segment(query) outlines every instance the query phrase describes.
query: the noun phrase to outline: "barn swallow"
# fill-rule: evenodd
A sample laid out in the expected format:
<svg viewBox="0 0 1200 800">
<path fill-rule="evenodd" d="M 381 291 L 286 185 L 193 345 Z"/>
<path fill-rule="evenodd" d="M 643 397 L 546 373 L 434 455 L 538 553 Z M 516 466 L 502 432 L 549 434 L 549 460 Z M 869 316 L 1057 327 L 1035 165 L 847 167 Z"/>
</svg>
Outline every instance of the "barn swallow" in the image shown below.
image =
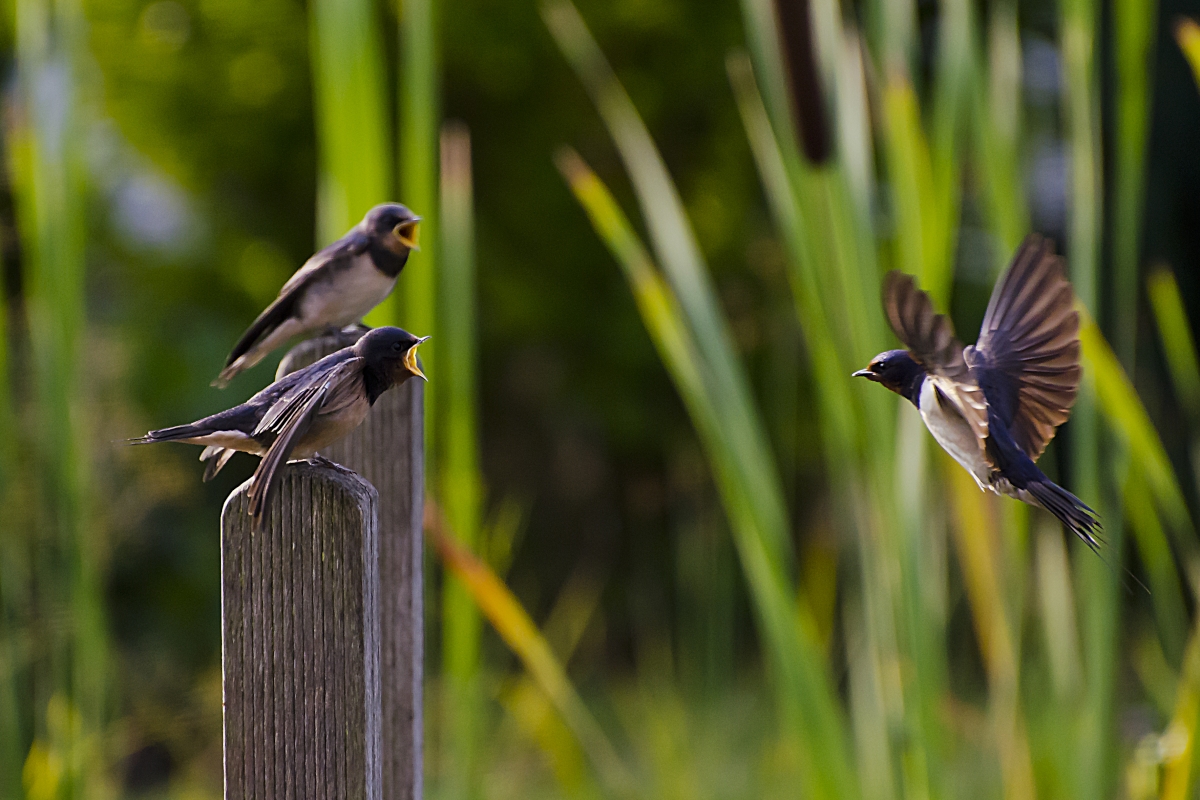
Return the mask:
<svg viewBox="0 0 1200 800">
<path fill-rule="evenodd" d="M 323 329 L 336 329 L 357 322 L 389 295 L 412 250 L 418 249 L 418 231 L 420 219 L 402 204 L 389 203 L 373 207 L 361 222 L 340 239 L 315 254 L 284 284 L 278 296 L 247 329 L 228 356 L 225 367 L 212 385 L 223 387 L 240 372 L 254 366 L 269 353 L 292 337 Z"/>
<path fill-rule="evenodd" d="M 1030 234 L 993 290 L 976 345 L 964 348 L 955 337 L 949 318 L 935 313 L 929 295 L 918 289 L 912 277 L 893 271 L 884 278 L 884 309 L 892 329 L 908 349 L 883 352 L 855 375 L 877 382 L 913 402 L 934 439 L 970 473 L 980 487 L 1046 509 L 1096 551 L 1102 527 L 1094 511 L 1071 493 L 1054 483 L 1034 464 L 1074 405 L 1081 376 L 1078 314 L 1074 309 L 1074 295 L 1059 258 L 1046 238 Z"/>
<path fill-rule="evenodd" d="M 275 485 L 278 468 L 288 460 L 307 458 L 348 434 L 362 422 L 374 402 L 386 391 L 414 376 L 426 379 L 417 361 L 417 347 L 429 337 L 419 338 L 397 327 L 382 327 L 369 331 L 355 344 L 332 353 L 309 366 L 281 378 L 240 405 L 186 425 L 155 430 L 129 442 L 139 444 L 173 441 L 206 446 L 200 457 L 206 463 L 205 482 L 216 475 L 236 450 L 263 457 L 250 482 L 249 509 L 258 528 Z"/>
</svg>

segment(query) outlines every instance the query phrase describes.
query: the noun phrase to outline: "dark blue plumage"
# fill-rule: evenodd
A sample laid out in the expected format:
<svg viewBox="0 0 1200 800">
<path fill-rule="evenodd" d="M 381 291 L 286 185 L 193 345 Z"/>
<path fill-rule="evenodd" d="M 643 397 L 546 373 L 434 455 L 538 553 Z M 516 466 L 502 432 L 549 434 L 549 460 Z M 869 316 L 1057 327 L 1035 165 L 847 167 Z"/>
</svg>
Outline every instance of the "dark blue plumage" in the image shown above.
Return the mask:
<svg viewBox="0 0 1200 800">
<path fill-rule="evenodd" d="M 1052 482 L 1035 463 L 1058 426 L 1068 418 L 1080 381 L 1078 323 L 1073 293 L 1049 242 L 1033 234 L 1027 238 L 993 292 L 977 344 L 962 348 L 947 317 L 934 313 L 930 299 L 909 276 L 892 272 L 885 279 L 884 304 L 891 326 L 908 349 L 885 351 L 855 375 L 880 383 L 910 400 L 939 444 L 969 471 L 981 488 L 1045 508 L 1094 549 L 1101 526 L 1093 510 L 1068 491 Z"/>
</svg>

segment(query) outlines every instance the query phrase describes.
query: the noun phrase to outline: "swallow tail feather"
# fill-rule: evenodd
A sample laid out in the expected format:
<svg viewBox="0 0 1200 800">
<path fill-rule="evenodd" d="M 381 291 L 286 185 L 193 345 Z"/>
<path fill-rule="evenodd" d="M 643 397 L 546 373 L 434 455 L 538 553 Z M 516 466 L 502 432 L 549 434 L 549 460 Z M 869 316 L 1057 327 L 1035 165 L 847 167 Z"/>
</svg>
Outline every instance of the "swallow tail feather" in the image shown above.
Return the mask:
<svg viewBox="0 0 1200 800">
<path fill-rule="evenodd" d="M 1101 529 L 1101 524 L 1094 511 L 1069 491 L 1048 480 L 1030 482 L 1025 488 L 1037 504 L 1051 513 L 1095 551 L 1103 542 L 1097 537 Z"/>
<path fill-rule="evenodd" d="M 206 464 L 203 478 L 203 482 L 209 482 L 215 477 L 230 459 L 236 451 L 228 448 L 212 445 L 205 448 L 200 457 L 200 461 Z"/>
<path fill-rule="evenodd" d="M 212 431 L 208 426 L 201 426 L 193 423 L 165 428 L 151 431 L 143 436 L 127 440 L 129 444 L 142 444 L 175 441 L 181 441 L 204 435 Z"/>
<path fill-rule="evenodd" d="M 253 366 L 272 349 L 280 343 L 279 339 L 289 338 L 295 331 L 288 329 L 285 336 L 273 336 L 282 330 L 291 317 L 294 309 L 293 296 L 279 297 L 259 315 L 234 346 L 227 359 L 225 367 L 212 385 L 223 388 L 240 372 Z"/>
</svg>

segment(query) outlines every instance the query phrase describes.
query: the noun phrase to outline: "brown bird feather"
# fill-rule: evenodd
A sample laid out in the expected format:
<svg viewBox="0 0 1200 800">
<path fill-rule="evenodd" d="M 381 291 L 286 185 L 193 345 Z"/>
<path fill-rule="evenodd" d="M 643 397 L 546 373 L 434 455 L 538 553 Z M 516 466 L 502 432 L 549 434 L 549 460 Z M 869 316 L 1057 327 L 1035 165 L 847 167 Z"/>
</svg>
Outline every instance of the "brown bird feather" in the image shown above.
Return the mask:
<svg viewBox="0 0 1200 800">
<path fill-rule="evenodd" d="M 1055 254 L 1049 241 L 1034 233 L 1024 240 L 1011 265 L 994 289 L 976 345 L 965 355 L 971 364 L 981 355 L 985 355 L 989 366 L 1000 370 L 1012 381 L 1017 397 L 1008 399 L 1015 412 L 1012 420 L 1005 420 L 1018 445 L 1035 462 L 1060 425 L 1067 420 L 1076 398 L 1081 375 L 1078 313 L 1074 307 L 1074 294 L 1065 274 L 1062 259 Z"/>
</svg>

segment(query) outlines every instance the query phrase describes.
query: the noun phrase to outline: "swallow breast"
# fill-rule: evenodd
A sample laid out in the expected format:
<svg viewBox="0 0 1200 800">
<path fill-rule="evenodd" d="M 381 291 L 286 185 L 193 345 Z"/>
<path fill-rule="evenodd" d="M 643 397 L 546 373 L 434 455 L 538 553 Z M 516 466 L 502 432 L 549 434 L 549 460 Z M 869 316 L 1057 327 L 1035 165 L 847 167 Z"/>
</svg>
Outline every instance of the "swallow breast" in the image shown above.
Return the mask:
<svg viewBox="0 0 1200 800">
<path fill-rule="evenodd" d="M 924 423 L 939 445 L 972 475 L 981 489 L 991 489 L 989 477 L 992 470 L 985 457 L 979 441 L 967 422 L 950 401 L 942 398 L 932 380 L 925 380 L 920 391 L 919 409 Z"/>
<path fill-rule="evenodd" d="M 344 265 L 331 265 L 328 275 L 308 288 L 300 306 L 300 317 L 306 328 L 312 329 L 329 326 L 340 327 L 354 323 L 388 297 L 397 279 L 387 276 L 375 267 L 369 255 L 365 253 L 347 260 Z"/>
</svg>

